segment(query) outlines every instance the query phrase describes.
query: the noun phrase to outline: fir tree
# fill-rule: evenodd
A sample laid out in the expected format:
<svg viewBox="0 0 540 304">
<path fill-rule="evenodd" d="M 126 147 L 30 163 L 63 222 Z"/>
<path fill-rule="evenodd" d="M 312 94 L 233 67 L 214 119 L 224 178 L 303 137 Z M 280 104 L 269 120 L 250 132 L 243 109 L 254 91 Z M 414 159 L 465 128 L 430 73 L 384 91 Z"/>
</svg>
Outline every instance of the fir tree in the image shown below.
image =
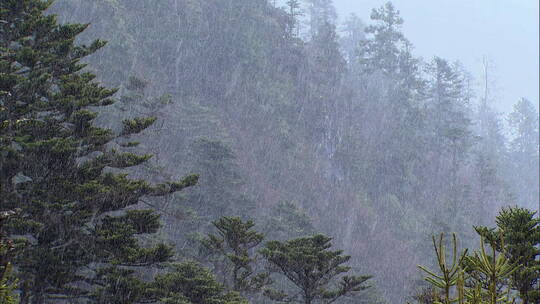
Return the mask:
<svg viewBox="0 0 540 304">
<path fill-rule="evenodd" d="M 178 182 L 169 182 L 153 186 L 143 180 L 134 180 L 118 170 L 135 166 L 148 160 L 151 155 L 138 155 L 111 148 L 116 138 L 127 137 L 142 131 L 155 121 L 154 117 L 125 119 L 119 136 L 110 130 L 94 126 L 92 122 L 98 115 L 94 109 L 112 104 L 115 90 L 105 88 L 94 81 L 95 75 L 82 70 L 86 66 L 79 61 L 106 45 L 98 39 L 89 45 L 76 45 L 73 40 L 88 27 L 83 24 L 58 25 L 55 15 L 43 15 L 53 1 L 29 0 L 7 0 L 0 3 L 0 207 L 8 209 L 19 208 L 16 219 L 10 221 L 1 231 L 7 235 L 22 235 L 23 248 L 18 251 L 14 261 L 20 281 L 21 303 L 42 303 L 52 300 L 95 297 L 102 299 L 110 287 L 111 276 L 122 277 L 127 270 L 116 267 L 131 266 L 147 267 L 168 260 L 173 254 L 171 247 L 161 243 L 146 248 L 140 245 L 137 235 L 155 233 L 159 227 L 159 217 L 150 210 L 135 210 L 141 196 L 160 196 L 175 192 L 196 183 L 197 176 L 189 176 Z"/>
</svg>

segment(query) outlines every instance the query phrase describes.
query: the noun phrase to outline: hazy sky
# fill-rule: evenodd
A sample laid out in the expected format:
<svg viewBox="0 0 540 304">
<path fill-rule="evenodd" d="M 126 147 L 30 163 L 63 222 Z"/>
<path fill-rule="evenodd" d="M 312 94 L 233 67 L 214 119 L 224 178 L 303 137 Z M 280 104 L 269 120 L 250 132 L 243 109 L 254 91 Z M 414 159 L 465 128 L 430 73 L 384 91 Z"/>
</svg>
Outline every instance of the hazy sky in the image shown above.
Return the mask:
<svg viewBox="0 0 540 304">
<path fill-rule="evenodd" d="M 395 0 L 391 1 L 399 11 L 405 22 L 403 28 L 406 37 L 414 44 L 416 55 L 428 59 L 436 55 L 451 60 L 460 60 L 479 82 L 482 74 L 482 59 L 485 55 L 494 63 L 497 86 L 496 95 L 498 100 L 497 109 L 506 112 L 510 111 L 513 104 L 521 97 L 526 97 L 538 106 L 539 98 L 539 0 Z M 354 12 L 365 22 L 369 24 L 371 9 L 382 6 L 387 0 L 333 0 L 341 18 Z"/>
</svg>

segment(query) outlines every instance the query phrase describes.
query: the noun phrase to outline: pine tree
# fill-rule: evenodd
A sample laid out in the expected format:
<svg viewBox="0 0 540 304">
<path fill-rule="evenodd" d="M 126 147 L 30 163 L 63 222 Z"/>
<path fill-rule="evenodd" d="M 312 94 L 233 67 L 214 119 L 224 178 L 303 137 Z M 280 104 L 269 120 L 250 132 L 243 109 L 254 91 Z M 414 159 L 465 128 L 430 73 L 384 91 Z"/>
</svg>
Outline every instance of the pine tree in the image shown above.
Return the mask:
<svg viewBox="0 0 540 304">
<path fill-rule="evenodd" d="M 252 250 L 261 243 L 264 238 L 262 234 L 252 229 L 255 225 L 253 221 L 243 221 L 237 217 L 223 217 L 212 222 L 214 226 L 218 231 L 218 235 L 210 234 L 203 241 L 204 249 L 211 255 L 217 258 L 216 263 L 225 258 L 225 263 L 219 263 L 218 269 L 225 277 L 225 285 L 232 290 L 243 293 L 257 292 L 270 283 L 267 273 L 256 273 L 255 265 L 256 259 Z"/>
<path fill-rule="evenodd" d="M 410 46 L 410 42 L 405 38 L 401 31 L 401 27 L 403 23 L 403 19 L 399 15 L 399 11 L 395 9 L 392 3 L 388 2 L 382 7 L 378 9 L 373 9 L 370 17 L 377 22 L 377 24 L 368 26 L 365 30 L 371 37 L 362 42 L 360 46 L 360 59 L 365 69 L 369 71 L 380 70 L 384 73 L 390 75 L 398 73 L 400 65 L 399 61 L 402 53 L 407 51 Z"/>
<path fill-rule="evenodd" d="M 303 13 L 301 9 L 301 5 L 299 0 L 287 0 L 286 4 L 287 14 L 288 19 L 287 22 L 287 34 L 291 37 L 299 37 L 300 26 L 299 17 L 303 15 Z"/>
<path fill-rule="evenodd" d="M 58 24 L 54 15 L 44 15 L 45 11 L 53 1 L 29 0 L 9 0 L 0 2 L 0 207 L 8 209 L 19 208 L 18 216 L 1 229 L 4 234 L 22 236 L 23 247 L 18 251 L 14 261 L 20 281 L 21 303 L 42 303 L 52 300 L 95 297 L 103 298 L 110 286 L 111 276 L 123 276 L 127 270 L 123 266 L 147 267 L 167 260 L 173 255 L 172 248 L 162 243 L 143 248 L 136 236 L 155 232 L 159 227 L 159 217 L 151 210 L 136 210 L 141 196 L 160 196 L 175 192 L 196 183 L 198 177 L 192 174 L 181 181 L 152 185 L 145 181 L 131 179 L 119 169 L 132 167 L 148 161 L 151 155 L 139 155 L 112 148 L 117 138 L 125 138 L 141 132 L 155 121 L 154 117 L 125 119 L 120 134 L 91 124 L 98 115 L 94 109 L 112 104 L 115 90 L 104 88 L 94 81 L 95 75 L 82 70 L 86 66 L 79 61 L 104 46 L 105 42 L 97 40 L 89 45 L 75 45 L 75 38 L 88 27 L 82 24 Z"/>
<path fill-rule="evenodd" d="M 365 141 L 375 141 L 373 151 L 369 151 L 370 155 L 365 155 L 370 158 L 365 180 L 371 195 L 378 196 L 391 194 L 396 196 L 399 200 L 406 200 L 405 194 L 415 188 L 425 187 L 412 183 L 417 177 L 417 168 L 422 161 L 420 155 L 424 155 L 425 139 L 425 119 L 421 105 L 425 88 L 425 81 L 421 78 L 419 60 L 412 56 L 412 44 L 406 39 L 401 30 L 403 20 L 394 6 L 389 2 L 382 7 L 372 11 L 371 18 L 375 24 L 365 27 L 366 39 L 361 42 L 359 49 L 358 56 L 361 75 L 360 79 L 367 88 L 362 94 L 373 94 L 366 102 L 363 119 L 365 119 L 369 128 L 380 129 L 380 135 L 365 139 Z"/>
<path fill-rule="evenodd" d="M 511 207 L 502 209 L 496 219 L 497 229 L 489 229 L 486 227 L 475 227 L 476 231 L 489 242 L 491 246 L 504 254 L 512 264 L 520 265 L 522 267 L 512 274 L 512 288 L 518 291 L 524 304 L 531 303 L 540 303 L 540 263 L 537 259 L 540 254 L 538 247 L 540 244 L 540 219 L 535 217 L 535 213 L 526 209 L 517 207 Z M 502 241 L 498 236 L 502 235 Z"/>
<path fill-rule="evenodd" d="M 470 97 L 468 86 L 468 76 L 458 63 L 451 64 L 445 59 L 437 57 L 427 64 L 425 69 L 427 78 L 425 90 L 426 116 L 425 139 L 428 143 L 425 153 L 429 156 L 434 156 L 433 163 L 426 175 L 429 179 L 424 182 L 429 185 L 423 187 L 438 187 L 437 194 L 431 197 L 431 201 L 435 201 L 442 209 L 441 213 L 451 217 L 441 220 L 448 225 L 445 231 L 471 233 L 463 229 L 469 226 L 469 213 L 463 211 L 481 205 L 470 205 L 470 192 L 469 185 L 462 182 L 459 175 L 469 162 L 471 149 L 475 143 L 475 138 L 472 132 L 472 122 L 468 114 L 468 105 Z M 441 219 L 434 218 L 433 222 L 437 222 Z"/>
<path fill-rule="evenodd" d="M 458 65 L 452 65 L 442 58 L 435 57 L 427 67 L 427 71 L 429 76 L 429 86 L 428 91 L 430 112 L 433 115 L 432 122 L 436 138 L 443 142 L 436 143 L 439 149 L 448 149 L 447 153 L 451 155 L 455 163 L 461 160 L 471 145 L 472 138 L 471 129 L 472 123 L 467 114 L 467 104 L 469 97 L 466 88 L 466 76 L 463 74 Z"/>
<path fill-rule="evenodd" d="M 335 117 L 340 105 L 336 96 L 340 93 L 341 81 L 345 72 L 345 61 L 341 54 L 335 25 L 329 22 L 321 22 L 318 26 L 316 31 L 307 47 L 308 55 L 308 69 L 306 72 L 309 80 L 308 95 L 306 96 L 308 104 L 304 105 L 302 111 L 305 112 L 305 124 L 310 126 L 310 131 L 313 135 L 313 139 L 317 142 L 322 141 L 322 145 L 325 149 L 325 154 L 331 154 L 335 148 L 337 135 L 332 133 L 331 117 Z"/>
<path fill-rule="evenodd" d="M 349 260 L 350 256 L 342 255 L 342 250 L 329 250 L 332 245 L 329 237 L 319 234 L 309 237 L 299 238 L 284 242 L 274 241 L 268 242 L 261 252 L 271 265 L 275 266 L 277 270 L 295 285 L 300 291 L 300 300 L 296 296 L 287 295 L 280 292 L 270 291 L 266 294 L 272 298 L 287 301 L 296 300 L 302 303 L 310 304 L 315 303 L 331 303 L 343 296 L 352 295 L 370 287 L 364 284 L 372 276 L 354 276 L 342 275 L 349 271 L 350 267 L 342 265 Z M 330 289 L 333 284 L 339 285 L 334 289 Z"/>
<path fill-rule="evenodd" d="M 515 136 L 513 140 L 512 145 L 514 151 L 533 156 L 538 154 L 538 114 L 532 102 L 522 97 L 514 106 L 513 112 L 509 114 L 508 121 L 512 128 Z"/>
<path fill-rule="evenodd" d="M 197 263 L 188 261 L 189 262 L 177 263 L 172 265 L 172 270 L 166 274 L 157 276 L 151 288 L 155 298 L 166 304 L 246 304 L 248 303 L 235 292 L 225 292 L 225 288 L 215 280 L 214 276 L 206 269 L 202 267 Z"/>
<path fill-rule="evenodd" d="M 510 129 L 513 134 L 509 149 L 513 164 L 512 173 L 516 178 L 513 183 L 520 205 L 528 206 L 532 209 L 540 208 L 539 185 L 540 180 L 538 166 L 539 168 L 539 119 L 538 114 L 532 102 L 524 98 L 515 104 L 513 110 L 508 117 L 508 121 Z"/>
<path fill-rule="evenodd" d="M 308 10 L 309 14 L 310 32 L 311 36 L 313 37 L 318 34 L 321 29 L 327 24 L 335 24 L 335 20 L 337 19 L 337 14 L 333 5 L 332 0 L 307 0 Z"/>
<path fill-rule="evenodd" d="M 477 195 L 472 199 L 478 202 L 485 212 L 484 215 L 494 211 L 493 204 L 501 205 L 509 201 L 510 193 L 508 182 L 510 179 L 507 177 L 512 174 L 508 172 L 511 162 L 508 151 L 507 139 L 504 134 L 503 125 L 500 115 L 485 102 L 482 102 L 478 109 L 476 116 L 476 123 L 478 138 L 478 143 L 473 150 L 475 158 L 474 166 L 477 176 Z M 488 99 L 485 96 L 483 100 Z"/>
</svg>

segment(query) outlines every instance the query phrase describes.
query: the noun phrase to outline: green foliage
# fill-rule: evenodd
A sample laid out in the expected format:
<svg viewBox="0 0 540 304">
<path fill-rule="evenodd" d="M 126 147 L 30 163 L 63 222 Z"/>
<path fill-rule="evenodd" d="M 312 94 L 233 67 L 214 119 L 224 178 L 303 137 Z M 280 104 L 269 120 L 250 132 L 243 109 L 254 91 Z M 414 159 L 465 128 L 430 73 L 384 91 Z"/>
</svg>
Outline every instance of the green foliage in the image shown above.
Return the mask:
<svg viewBox="0 0 540 304">
<path fill-rule="evenodd" d="M 237 217 L 224 217 L 212 222 L 214 226 L 218 231 L 218 235 L 208 234 L 207 238 L 202 241 L 203 246 L 212 255 L 227 259 L 226 265 L 221 266 L 221 272 L 230 278 L 225 282 L 232 290 L 240 292 L 252 292 L 261 290 L 263 287 L 271 283 L 267 273 L 255 273 L 254 264 L 257 260 L 252 251 L 257 246 L 261 243 L 264 237 L 262 234 L 252 229 L 255 225 L 252 221 L 243 221 Z"/>
<path fill-rule="evenodd" d="M 124 126 L 123 130 L 121 134 L 123 135 L 136 134 L 147 128 L 154 123 L 157 119 L 156 117 L 148 117 L 146 118 L 141 118 L 127 119 L 123 121 Z"/>
<path fill-rule="evenodd" d="M 197 174 L 191 174 L 182 179 L 181 181 L 177 182 L 171 182 L 168 184 L 172 187 L 170 191 L 173 192 L 179 191 L 185 188 L 193 186 L 197 184 L 199 179 L 199 175 Z"/>
<path fill-rule="evenodd" d="M 143 112 L 164 122 L 164 127 L 154 126 L 152 139 L 141 140 L 141 149 L 154 154 L 152 171 L 178 176 L 187 168 L 202 173 L 200 187 L 174 199 L 184 199 L 185 204 L 166 204 L 163 219 L 169 234 L 184 252 L 197 246 L 184 239 L 185 233 L 205 235 L 211 227 L 209 223 L 223 215 L 263 218 L 274 212 L 278 201 L 294 201 L 297 207 L 307 209 L 320 230 L 336 232 L 340 243 L 350 244 L 356 257 L 377 273 L 392 302 L 398 302 L 408 284 L 406 277 L 415 270 L 412 260 L 429 255 L 416 245 L 437 221 L 447 222 L 446 231 L 466 230 L 477 217 L 479 204 L 487 210 L 502 202 L 483 195 L 486 188 L 504 192 L 496 172 L 501 163 L 493 163 L 493 170 L 483 166 L 482 181 L 476 174 L 467 155 L 450 168 L 453 152 L 443 145 L 445 153 L 428 149 L 441 143 L 440 133 L 456 142 L 453 148 L 460 148 L 461 125 L 448 125 L 445 114 L 438 119 L 431 98 L 426 100 L 426 82 L 432 79 L 423 72 L 421 60 L 412 56 L 412 46 L 399 30 L 403 22 L 396 7 L 389 4 L 373 13 L 373 25 L 365 36 L 352 42 L 346 67 L 341 57 L 336 26 L 329 17 L 329 0 L 311 0 L 307 12 L 314 16 L 310 36 L 299 35 L 302 22 L 298 5 L 302 1 L 288 1 L 287 12 L 268 5 L 273 1 L 233 0 L 210 0 L 114 1 L 57 0 L 54 7 L 65 19 L 93 22 L 80 41 L 87 41 L 93 37 L 107 37 L 109 45 L 87 61 L 100 73 L 99 78 L 118 85 L 133 73 L 153 80 L 130 79 L 126 89 L 132 90 L 122 106 L 131 114 Z M 275 230 L 261 229 L 266 234 L 276 232 L 270 239 L 284 240 L 309 234 L 280 208 L 275 222 L 280 225 Z M 211 149 L 185 151 L 189 143 L 199 136 L 227 142 L 233 158 L 214 158 Z M 159 108 L 159 102 L 149 101 L 152 106 L 144 109 L 133 105 L 141 98 L 144 87 L 153 92 L 170 92 L 178 102 L 158 113 L 145 112 Z M 514 190 L 529 189 L 532 195 L 538 188 L 534 175 L 526 179 L 509 168 L 517 183 Z M 192 228 L 177 220 L 189 218 L 193 212 L 200 216 Z M 101 142 L 111 135 L 105 132 L 96 132 L 95 142 Z M 365 193 L 369 206 L 356 199 L 356 193 Z M 389 248 L 398 248 L 403 259 L 397 259 Z M 534 162 L 521 167 L 537 172 Z M 21 171 L 17 181 L 33 176 Z M 462 241 L 469 243 L 471 238 L 464 234 Z M 392 275 L 398 266 L 401 276 Z M 355 52 L 362 40 L 361 54 Z M 109 125 L 114 119 L 99 121 Z M 466 197 L 476 193 L 481 199 Z M 228 175 L 232 167 L 237 176 Z M 147 174 L 135 169 L 137 176 Z"/>
<path fill-rule="evenodd" d="M 151 287 L 152 291 L 159 300 L 165 303 L 177 304 L 247 304 L 247 301 L 243 300 L 236 292 L 225 292 L 223 286 L 217 282 L 212 274 L 206 269 L 194 262 L 185 262 L 183 263 L 177 263 L 172 265 L 172 270 L 166 274 L 157 276 Z"/>
<path fill-rule="evenodd" d="M 467 254 L 467 250 L 458 255 L 457 246 L 457 241 L 455 233 L 452 236 L 453 247 L 452 256 L 452 263 L 447 265 L 446 258 L 446 251 L 443 242 L 444 235 L 441 233 L 438 244 L 436 241 L 435 237 L 432 238 L 433 243 L 433 247 L 435 251 L 439 268 L 441 274 L 439 275 L 420 265 L 418 267 L 429 275 L 425 280 L 437 288 L 442 289 L 444 298 L 442 303 L 447 304 L 457 301 L 456 299 L 452 299 L 450 292 L 451 288 L 457 285 L 459 278 L 462 262 L 465 258 Z"/>
<path fill-rule="evenodd" d="M 488 303 L 493 304 L 509 302 L 508 294 L 498 290 L 498 284 L 504 280 L 509 278 L 512 274 L 519 269 L 520 265 L 513 264 L 506 258 L 504 254 L 497 254 L 495 247 L 492 247 L 491 255 L 486 254 L 483 237 L 481 238 L 480 245 L 480 251 L 475 251 L 473 256 L 467 257 L 467 262 L 465 265 L 465 270 L 469 272 L 475 271 L 481 274 L 484 279 L 480 282 L 477 282 L 483 286 L 487 286 L 487 294 L 489 298 Z"/>
<path fill-rule="evenodd" d="M 540 263 L 537 258 L 540 254 L 538 247 L 540 243 L 540 220 L 535 216 L 535 212 L 522 208 L 516 207 L 502 208 L 496 219 L 497 229 L 489 229 L 486 227 L 475 227 L 476 231 L 484 238 L 488 241 L 491 246 L 504 254 L 510 264 L 522 266 L 511 274 L 511 287 L 519 292 L 520 296 L 524 303 L 537 303 L 540 299 L 540 287 L 537 286 L 540 279 Z"/>
<path fill-rule="evenodd" d="M 371 25 L 366 28 L 366 33 L 373 35 L 373 38 L 362 41 L 360 49 L 361 54 L 360 59 L 361 63 L 366 70 L 371 71 L 378 69 L 390 75 L 397 75 L 399 72 L 400 60 L 406 58 L 400 54 L 408 51 L 407 48 L 410 44 L 400 30 L 404 20 L 399 15 L 399 11 L 395 8 L 391 2 L 387 2 L 384 6 L 378 9 L 373 9 L 371 15 L 371 19 L 376 21 L 376 25 Z"/>
<path fill-rule="evenodd" d="M 511 144 L 512 151 L 531 156 L 538 156 L 538 146 L 539 142 L 538 135 L 539 130 L 538 121 L 539 120 L 537 111 L 536 111 L 532 102 L 522 97 L 514 106 L 513 112 L 509 114 L 508 121 L 515 136 Z"/>
<path fill-rule="evenodd" d="M 143 90 L 148 86 L 148 82 L 134 76 L 130 76 L 128 79 L 128 84 L 127 82 L 126 88 L 129 90 L 141 93 L 145 91 Z"/>
<path fill-rule="evenodd" d="M 100 304 L 123 304 L 136 303 L 144 299 L 148 299 L 149 295 L 147 291 L 148 287 L 148 284 L 137 278 L 132 270 L 115 267 L 110 267 L 106 268 L 98 269 L 96 276 L 102 283 L 103 287 L 99 287 L 92 295 L 96 302 Z"/>
<path fill-rule="evenodd" d="M 141 132 L 154 122 L 156 118 L 132 118 L 124 121 L 124 129 L 119 136 L 111 130 L 96 126 L 98 110 L 113 103 L 116 89 L 108 89 L 94 81 L 95 75 L 82 70 L 87 66 L 80 61 L 104 46 L 104 41 L 96 40 L 87 45 L 75 45 L 74 40 L 87 28 L 86 24 L 58 24 L 56 16 L 43 14 L 53 1 L 29 0 L 7 0 L 0 3 L 0 187 L 0 204 L 3 210 L 19 210 L 14 218 L 0 228 L 0 235 L 20 236 L 22 246 L 15 251 L 13 267 L 18 278 L 21 303 L 42 303 L 65 299 L 89 298 L 106 303 L 130 303 L 141 300 L 144 295 L 137 290 L 142 284 L 131 269 L 123 266 L 152 266 L 170 259 L 173 255 L 171 246 L 155 242 L 142 245 L 139 238 L 140 234 L 155 233 L 160 226 L 159 217 L 150 210 L 135 210 L 142 196 L 160 196 L 178 191 L 195 184 L 198 176 L 192 175 L 178 182 L 167 182 L 153 186 L 144 180 L 129 179 L 127 175 L 111 168 L 131 168 L 147 161 L 151 155 L 141 155 L 110 149 L 122 136 Z M 5 271 L 12 268 L 2 261 Z M 3 278 L 2 284 L 12 284 Z"/>
<path fill-rule="evenodd" d="M 475 251 L 473 256 L 467 256 L 467 249 L 460 255 L 457 254 L 457 240 L 455 234 L 453 236 L 453 247 L 452 264 L 448 265 L 446 262 L 445 246 L 443 244 L 443 235 L 442 233 L 437 244 L 433 236 L 433 244 L 441 274 L 437 274 L 422 266 L 418 267 L 429 275 L 425 280 L 430 283 L 432 287 L 440 289 L 442 293 L 430 292 L 421 294 L 417 297 L 420 302 L 433 301 L 430 303 L 441 304 L 441 303 L 448 304 L 454 303 L 467 304 L 486 304 L 511 303 L 510 292 L 509 288 L 506 292 L 501 290 L 500 285 L 512 275 L 519 267 L 510 263 L 508 259 L 502 254 L 497 255 L 494 247 L 492 247 L 492 255 L 486 254 L 483 238 L 481 238 L 479 251 Z"/>
<path fill-rule="evenodd" d="M 331 251 L 331 238 L 319 234 L 314 236 L 294 239 L 286 242 L 270 241 L 260 252 L 275 269 L 293 283 L 300 290 L 301 298 L 300 302 L 308 304 L 313 303 L 330 303 L 345 295 L 350 295 L 369 288 L 365 283 L 372 276 L 354 276 L 342 275 L 349 271 L 350 267 L 344 265 L 351 257 L 342 255 L 342 250 Z M 297 300 L 295 295 L 287 295 L 273 290 L 266 293 L 272 298 L 280 298 L 287 301 Z M 331 289 L 331 286 L 340 278 L 335 289 Z"/>
<path fill-rule="evenodd" d="M 15 293 L 15 289 L 17 288 L 17 284 L 13 277 L 13 272 L 12 265 L 13 264 L 10 263 L 0 266 L 0 302 L 7 304 L 15 304 L 19 303 L 18 297 Z M 4 255 L 5 249 L 3 243 L 0 247 L 0 255 Z"/>
<path fill-rule="evenodd" d="M 472 122 L 466 113 L 468 112 L 467 105 L 471 94 L 466 86 L 467 78 L 459 65 L 455 64 L 452 65 L 442 58 L 436 57 L 426 67 L 428 74 L 428 82 L 427 93 L 432 110 L 430 112 L 430 124 L 440 141 L 434 143 L 434 149 L 438 149 L 443 153 L 453 154 L 453 159 L 457 160 L 462 160 L 473 143 L 472 128 L 471 130 Z"/>
<path fill-rule="evenodd" d="M 520 205 L 527 206 L 531 209 L 536 209 L 540 204 L 540 184 L 539 170 L 535 170 L 539 167 L 540 156 L 539 139 L 539 115 L 532 101 L 522 98 L 514 106 L 513 110 L 508 116 L 508 125 L 513 138 L 509 144 L 510 156 L 512 160 L 511 166 L 508 171 L 509 179 L 513 181 L 514 192 Z"/>
<path fill-rule="evenodd" d="M 11 304 L 19 304 L 18 297 L 15 293 L 15 289 L 17 288 L 17 281 L 13 274 L 13 266 L 11 261 L 15 247 L 12 240 L 9 239 L 2 234 L 2 230 L 0 229 L 0 303 Z M 16 213 L 12 211 L 0 211 L 0 228 L 4 225 L 9 218 Z"/>
<path fill-rule="evenodd" d="M 102 223 L 96 232 L 97 238 L 97 244 L 100 249 L 99 255 L 105 262 L 127 266 L 149 266 L 169 260 L 173 256 L 172 247 L 163 244 L 159 244 L 149 248 L 140 248 L 137 239 L 134 235 L 144 233 L 155 233 L 159 225 L 158 221 L 159 217 L 154 215 L 148 210 L 135 213 L 131 212 L 124 216 L 117 217 L 105 216 Z M 146 222 L 133 223 L 133 219 L 141 219 Z"/>
</svg>

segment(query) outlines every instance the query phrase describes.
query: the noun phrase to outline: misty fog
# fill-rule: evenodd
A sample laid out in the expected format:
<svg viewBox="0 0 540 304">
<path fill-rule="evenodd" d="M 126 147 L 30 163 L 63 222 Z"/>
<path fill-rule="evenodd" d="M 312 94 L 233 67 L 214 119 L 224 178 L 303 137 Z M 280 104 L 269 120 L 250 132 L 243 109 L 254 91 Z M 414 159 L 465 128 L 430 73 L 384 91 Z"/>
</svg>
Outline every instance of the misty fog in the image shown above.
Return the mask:
<svg viewBox="0 0 540 304">
<path fill-rule="evenodd" d="M 540 303 L 539 96 L 538 1 L 506 1 L 208 0 L 0 0 L 0 303 L 153 303 L 200 304 L 282 303 L 465 304 Z"/>
</svg>

